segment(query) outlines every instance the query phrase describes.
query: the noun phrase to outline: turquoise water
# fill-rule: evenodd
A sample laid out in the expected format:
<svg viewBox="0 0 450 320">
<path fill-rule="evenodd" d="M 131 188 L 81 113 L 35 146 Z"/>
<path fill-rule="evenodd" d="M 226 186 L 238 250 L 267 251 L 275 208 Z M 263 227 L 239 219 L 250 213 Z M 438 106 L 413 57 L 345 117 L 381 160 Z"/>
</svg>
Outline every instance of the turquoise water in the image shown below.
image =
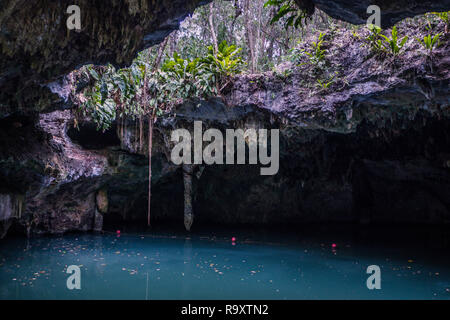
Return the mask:
<svg viewBox="0 0 450 320">
<path fill-rule="evenodd" d="M 238 232 L 235 242 L 231 241 L 231 235 L 184 235 L 123 233 L 119 236 L 113 233 L 101 235 L 86 234 L 30 239 L 10 238 L 0 242 L 0 299 L 450 299 L 450 269 L 447 252 L 440 248 L 431 251 L 432 246 L 376 245 L 367 239 L 355 241 L 348 237 L 337 239 L 330 237 L 305 239 L 296 235 L 259 236 L 253 233 L 250 237 Z M 368 290 L 366 286 L 366 267 L 373 264 L 381 266 L 381 290 Z M 81 270 L 81 290 L 68 290 L 65 282 L 69 276 L 66 272 L 68 265 L 78 265 Z"/>
</svg>

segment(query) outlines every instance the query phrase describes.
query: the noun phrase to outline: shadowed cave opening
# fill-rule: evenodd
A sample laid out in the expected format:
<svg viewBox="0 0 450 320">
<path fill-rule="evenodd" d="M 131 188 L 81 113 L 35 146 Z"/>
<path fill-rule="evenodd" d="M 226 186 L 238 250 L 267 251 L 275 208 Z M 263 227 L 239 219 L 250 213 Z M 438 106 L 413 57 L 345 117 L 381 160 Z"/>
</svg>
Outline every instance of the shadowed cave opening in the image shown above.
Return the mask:
<svg viewBox="0 0 450 320">
<path fill-rule="evenodd" d="M 322 131 L 306 145 L 301 138 L 305 136 L 290 137 L 290 145 L 283 134 L 280 143 L 280 171 L 277 177 L 260 176 L 259 166 L 221 165 L 206 166 L 199 176 L 196 168 L 193 181 L 195 222 L 194 228 L 206 225 L 245 225 L 253 227 L 257 225 L 300 225 L 306 223 L 415 223 L 427 224 L 448 223 L 448 202 L 445 196 L 448 192 L 448 154 L 449 136 L 447 132 L 448 121 L 434 119 L 420 113 L 403 128 L 404 120 L 399 118 L 380 131 L 378 136 L 372 133 L 380 129 L 375 125 L 364 120 L 355 133 L 344 134 Z M 146 229 L 148 181 L 131 180 L 126 183 L 111 183 L 108 187 L 110 209 L 104 220 L 104 230 L 115 230 L 133 226 Z M 182 228 L 183 220 L 183 173 L 179 170 L 154 181 L 152 188 L 152 208 L 151 213 L 154 226 L 166 224 Z M 159 172 L 164 157 L 155 155 L 153 173 Z M 289 148 L 303 151 L 299 153 L 290 152 Z M 142 167 L 148 161 L 142 157 Z"/>
<path fill-rule="evenodd" d="M 84 148 L 90 150 L 98 150 L 110 147 L 116 146 L 120 146 L 120 140 L 117 134 L 116 129 L 116 125 L 114 124 L 108 129 L 104 131 L 98 129 L 94 123 L 84 123 L 79 125 L 79 128 L 72 127 L 67 130 L 67 134 L 70 139 Z"/>
</svg>

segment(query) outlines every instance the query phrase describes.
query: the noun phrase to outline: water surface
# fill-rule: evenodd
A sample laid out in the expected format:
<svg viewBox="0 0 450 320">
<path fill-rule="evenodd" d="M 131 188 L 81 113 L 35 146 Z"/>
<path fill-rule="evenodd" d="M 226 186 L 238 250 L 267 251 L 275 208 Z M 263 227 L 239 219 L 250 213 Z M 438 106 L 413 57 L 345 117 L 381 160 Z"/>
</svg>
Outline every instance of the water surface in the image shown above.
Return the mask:
<svg viewBox="0 0 450 320">
<path fill-rule="evenodd" d="M 450 265 L 448 259 L 447 236 L 437 241 L 418 241 L 403 239 L 399 243 L 393 238 L 383 242 L 371 237 L 350 236 L 346 233 L 335 236 L 322 230 L 324 236 L 310 236 L 293 233 L 270 235 L 237 231 L 234 235 L 228 231 L 211 234 L 205 232 L 193 235 L 164 233 L 143 234 L 137 233 L 105 234 L 66 235 L 61 237 L 46 237 L 31 239 L 11 238 L 0 241 L 0 299 L 450 299 Z M 366 268 L 370 265 L 377 265 L 381 268 L 382 290 L 368 290 L 366 284 Z M 65 282 L 69 276 L 66 272 L 68 265 L 78 265 L 81 270 L 81 290 L 68 290 Z"/>
</svg>

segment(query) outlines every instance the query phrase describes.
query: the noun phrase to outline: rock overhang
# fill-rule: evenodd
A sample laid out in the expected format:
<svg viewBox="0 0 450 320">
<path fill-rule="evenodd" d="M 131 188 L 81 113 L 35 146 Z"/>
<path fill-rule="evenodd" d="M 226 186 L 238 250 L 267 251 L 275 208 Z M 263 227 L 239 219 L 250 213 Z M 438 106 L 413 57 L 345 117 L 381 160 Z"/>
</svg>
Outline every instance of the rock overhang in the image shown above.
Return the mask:
<svg viewBox="0 0 450 320">
<path fill-rule="evenodd" d="M 18 111 L 22 113 L 39 112 L 66 107 L 66 99 L 59 97 L 58 90 L 49 90 L 48 84 L 60 80 L 72 70 L 85 64 L 100 64 L 111 63 L 118 66 L 128 66 L 139 51 L 161 42 L 173 30 L 177 29 L 181 21 L 199 6 L 207 4 L 210 0 L 166 0 L 150 1 L 122 0 L 110 1 L 107 6 L 102 0 L 80 0 L 75 2 L 81 9 L 82 27 L 80 31 L 69 31 L 66 26 L 67 8 L 74 1 L 64 0 L 59 1 L 41 0 L 26 1 L 12 0 L 4 0 L 0 5 L 0 93 L 0 118 Z M 404 18 L 431 11 L 441 11 L 450 10 L 450 0 L 439 1 L 399 0 L 358 1 L 352 0 L 307 0 L 332 17 L 356 24 L 364 24 L 368 16 L 367 7 L 373 4 L 380 5 L 383 26 L 390 26 Z"/>
</svg>

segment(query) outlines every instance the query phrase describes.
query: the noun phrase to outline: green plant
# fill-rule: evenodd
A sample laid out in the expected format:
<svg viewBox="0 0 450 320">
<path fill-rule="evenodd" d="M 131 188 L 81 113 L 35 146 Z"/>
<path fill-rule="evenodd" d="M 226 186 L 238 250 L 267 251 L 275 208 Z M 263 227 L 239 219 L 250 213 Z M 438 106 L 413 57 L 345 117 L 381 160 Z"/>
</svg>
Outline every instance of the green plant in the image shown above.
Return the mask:
<svg viewBox="0 0 450 320">
<path fill-rule="evenodd" d="M 288 29 L 289 27 L 300 28 L 298 27 L 304 28 L 303 27 L 310 15 L 307 11 L 300 9 L 297 4 L 295 0 L 269 0 L 264 4 L 264 8 L 270 6 L 274 6 L 278 7 L 278 10 L 272 19 L 271 18 L 270 24 L 273 24 L 279 21 L 283 18 L 287 18 L 284 24 L 285 29 Z"/>
<path fill-rule="evenodd" d="M 84 92 L 80 99 L 81 103 L 80 108 L 84 115 L 89 117 L 98 125 L 98 129 L 107 130 L 116 117 L 116 105 L 113 99 L 109 98 L 109 90 L 111 90 L 111 85 L 108 85 L 109 81 L 111 78 L 113 70 L 113 66 L 108 66 L 106 72 L 101 77 L 98 73 L 91 65 L 86 68 L 87 73 L 96 81 L 93 87 Z"/>
<path fill-rule="evenodd" d="M 311 50 L 310 52 L 306 51 L 304 52 L 309 58 L 311 63 L 315 65 L 315 66 L 319 66 L 325 59 L 326 50 L 321 48 L 324 42 L 323 38 L 325 34 L 321 32 L 319 36 L 317 41 L 311 43 Z"/>
<path fill-rule="evenodd" d="M 282 78 L 282 79 L 286 79 L 290 77 L 292 75 L 293 71 L 290 69 L 286 69 L 284 70 L 280 73 L 278 73 L 278 76 Z"/>
<path fill-rule="evenodd" d="M 332 76 L 332 77 L 326 80 L 317 79 L 316 84 L 317 87 L 323 90 L 326 90 L 334 83 L 335 79 L 334 81 L 335 76 Z"/>
<path fill-rule="evenodd" d="M 289 77 L 293 74 L 293 71 L 291 67 L 285 68 L 284 66 L 281 68 L 273 68 L 272 70 L 273 74 L 276 78 L 285 82 L 288 81 Z"/>
<path fill-rule="evenodd" d="M 428 13 L 424 15 L 425 29 L 430 32 L 432 32 L 433 27 L 432 23 L 434 19 L 434 15 L 430 13 Z"/>
<path fill-rule="evenodd" d="M 113 66 L 108 65 L 99 73 L 91 66 L 86 67 L 86 73 L 95 81 L 92 87 L 87 88 L 81 95 L 80 100 L 80 108 L 84 115 L 89 116 L 97 125 L 99 129 L 105 130 L 109 128 L 114 120 L 127 116 L 133 118 L 140 117 L 149 110 L 144 110 L 144 106 L 152 108 L 158 106 L 150 100 L 147 99 L 152 96 L 144 94 L 144 85 L 145 81 L 149 82 L 146 70 L 151 68 L 148 64 L 138 59 L 128 68 L 116 70 Z"/>
<path fill-rule="evenodd" d="M 360 39 L 361 38 L 359 34 L 358 34 L 356 30 L 352 30 L 352 36 L 356 39 Z"/>
<path fill-rule="evenodd" d="M 137 118 L 150 113 L 158 117 L 175 104 L 191 98 L 204 98 L 220 94 L 221 90 L 231 81 L 231 77 L 240 72 L 243 63 L 238 54 L 242 50 L 233 45 L 229 46 L 224 40 L 219 46 L 219 52 L 214 55 L 212 46 L 208 48 L 208 52 L 206 56 L 189 59 L 184 59 L 176 51 L 171 58 L 166 59 L 160 69 L 147 72 L 153 68 L 145 61 L 149 60 L 141 56 L 128 68 L 116 70 L 112 65 L 96 70 L 92 65 L 85 68 L 84 75 L 94 81 L 93 85 L 84 90 L 79 96 L 80 108 L 84 115 L 89 116 L 97 125 L 99 129 L 105 130 L 109 128 L 114 120 L 126 117 Z"/>
<path fill-rule="evenodd" d="M 439 33 L 434 36 L 433 36 L 430 34 L 424 37 L 423 39 L 417 38 L 416 39 L 427 51 L 428 56 L 430 56 L 431 57 L 435 48 L 439 47 L 440 43 L 440 41 L 439 39 L 441 35 L 441 33 Z"/>
<path fill-rule="evenodd" d="M 294 47 L 288 51 L 288 54 L 283 58 L 287 61 L 289 61 L 295 64 L 295 65 L 299 65 L 304 55 L 304 50 L 297 47 Z M 276 66 L 275 65 L 272 69 L 276 68 Z"/>
<path fill-rule="evenodd" d="M 208 46 L 208 53 L 206 57 L 198 57 L 191 60 L 182 58 L 176 51 L 171 58 L 165 61 L 161 69 L 163 78 L 167 88 L 172 92 L 176 92 L 177 98 L 182 100 L 190 98 L 205 98 L 209 96 L 220 94 L 226 85 L 231 81 L 231 77 L 239 73 L 243 64 L 242 60 L 238 55 L 241 49 L 233 45 L 228 46 L 227 42 L 223 41 L 218 47 L 219 51 L 215 54 L 212 46 Z"/>
<path fill-rule="evenodd" d="M 400 52 L 406 43 L 408 39 L 407 35 L 400 40 L 399 40 L 397 28 L 398 27 L 394 26 L 391 33 L 391 38 L 388 37 L 382 34 L 380 34 L 384 42 L 383 43 L 387 52 L 389 52 L 395 56 L 397 56 Z"/>
<path fill-rule="evenodd" d="M 234 45 L 228 45 L 227 41 L 225 40 L 219 44 L 217 54 L 214 54 L 213 46 L 208 46 L 208 53 L 207 57 L 201 60 L 204 64 L 205 68 L 205 72 L 209 72 L 212 73 L 216 82 L 216 93 L 219 94 L 230 81 L 231 77 L 235 75 L 240 73 L 243 65 L 244 65 L 243 60 L 238 56 L 242 49 Z"/>
<path fill-rule="evenodd" d="M 448 12 L 432 12 L 432 14 L 436 16 L 440 19 L 445 23 L 445 33 L 449 33 L 448 32 L 450 25 L 450 11 L 446 11 Z"/>
<path fill-rule="evenodd" d="M 211 72 L 206 72 L 204 63 L 199 58 L 191 59 L 183 59 L 176 51 L 171 58 L 165 61 L 161 69 L 160 78 L 159 80 L 164 84 L 166 90 L 172 93 L 172 98 L 184 100 L 190 98 L 202 98 L 216 93 L 214 83 L 214 74 Z"/>
<path fill-rule="evenodd" d="M 314 67 L 313 72 L 316 73 L 322 73 L 325 69 L 327 63 L 326 56 L 327 50 L 323 48 L 324 42 L 325 33 L 320 33 L 317 40 L 312 42 L 309 49 L 295 48 L 291 49 L 286 57 L 286 60 L 291 62 L 300 67 L 304 65 L 311 65 Z"/>
<path fill-rule="evenodd" d="M 369 35 L 365 38 L 364 43 L 365 45 L 369 46 L 373 53 L 379 54 L 383 52 L 384 51 L 384 47 L 382 42 L 381 33 L 382 29 L 376 25 L 371 24 L 367 26 L 369 30 Z"/>
</svg>

